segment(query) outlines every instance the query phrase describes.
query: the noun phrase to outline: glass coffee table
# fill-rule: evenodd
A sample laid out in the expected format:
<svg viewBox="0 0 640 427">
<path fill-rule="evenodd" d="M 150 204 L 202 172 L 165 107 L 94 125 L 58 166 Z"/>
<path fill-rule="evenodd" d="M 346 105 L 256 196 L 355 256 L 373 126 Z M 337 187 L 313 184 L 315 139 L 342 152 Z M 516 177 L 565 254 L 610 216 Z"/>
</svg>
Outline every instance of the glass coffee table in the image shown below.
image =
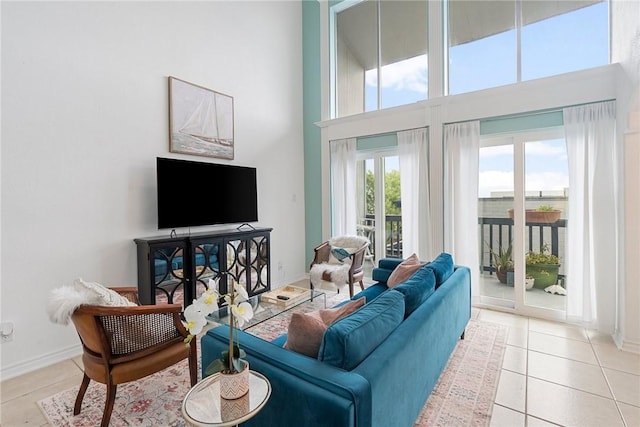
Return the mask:
<svg viewBox="0 0 640 427">
<path fill-rule="evenodd" d="M 277 289 L 268 293 L 270 295 L 261 294 L 250 297 L 247 301 L 252 305 L 254 312 L 253 318 L 242 326 L 241 330 L 247 330 L 297 307 L 313 303 L 315 308 L 319 309 L 326 308 L 326 292 L 316 289 L 312 290 L 306 289 L 304 294 L 296 295 L 295 301 L 289 302 L 287 300 L 279 301 L 271 296 L 279 294 Z M 216 323 L 229 324 L 228 308 L 223 307 L 208 316 L 208 320 Z"/>
</svg>

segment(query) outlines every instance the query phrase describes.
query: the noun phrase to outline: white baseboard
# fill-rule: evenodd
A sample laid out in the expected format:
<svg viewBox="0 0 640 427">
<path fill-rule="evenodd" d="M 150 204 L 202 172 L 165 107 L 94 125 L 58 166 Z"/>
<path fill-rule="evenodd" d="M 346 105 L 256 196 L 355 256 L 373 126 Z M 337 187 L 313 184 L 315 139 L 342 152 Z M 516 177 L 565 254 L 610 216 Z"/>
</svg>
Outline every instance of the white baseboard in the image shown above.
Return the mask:
<svg viewBox="0 0 640 427">
<path fill-rule="evenodd" d="M 640 343 L 627 340 L 623 340 L 622 343 L 621 350 L 637 354 L 640 354 Z"/>
<path fill-rule="evenodd" d="M 82 346 L 78 344 L 56 352 L 47 354 L 43 356 L 18 363 L 5 367 L 0 372 L 0 380 L 2 381 L 10 379 L 54 364 L 77 356 L 82 354 Z"/>
</svg>

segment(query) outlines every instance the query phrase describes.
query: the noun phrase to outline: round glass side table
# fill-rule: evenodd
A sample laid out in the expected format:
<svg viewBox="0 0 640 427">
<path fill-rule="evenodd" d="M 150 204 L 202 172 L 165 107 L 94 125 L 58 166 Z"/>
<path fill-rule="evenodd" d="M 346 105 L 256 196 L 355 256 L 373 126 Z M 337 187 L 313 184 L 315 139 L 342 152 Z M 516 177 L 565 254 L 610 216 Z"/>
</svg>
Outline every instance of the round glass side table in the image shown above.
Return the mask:
<svg viewBox="0 0 640 427">
<path fill-rule="evenodd" d="M 259 412 L 269 399 L 271 392 L 270 382 L 262 374 L 250 370 L 250 378 L 249 392 L 239 399 L 229 400 L 220 398 L 220 391 L 219 374 L 212 375 L 199 382 L 189 390 L 182 403 L 182 414 L 184 418 L 190 425 L 197 426 L 220 427 L 236 425 L 251 418 Z"/>
</svg>

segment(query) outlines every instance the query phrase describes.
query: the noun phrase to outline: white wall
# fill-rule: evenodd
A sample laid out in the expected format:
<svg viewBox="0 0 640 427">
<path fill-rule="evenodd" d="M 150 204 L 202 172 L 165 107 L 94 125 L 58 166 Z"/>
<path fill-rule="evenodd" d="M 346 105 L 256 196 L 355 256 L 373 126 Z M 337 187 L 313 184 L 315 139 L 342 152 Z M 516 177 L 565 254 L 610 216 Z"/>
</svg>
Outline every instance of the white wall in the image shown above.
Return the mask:
<svg viewBox="0 0 640 427">
<path fill-rule="evenodd" d="M 624 283 L 618 295 L 619 315 L 617 340 L 623 349 L 640 353 L 640 322 L 637 315 L 640 304 L 640 287 L 637 280 L 640 275 L 640 247 L 638 243 L 640 239 L 640 192 L 640 171 L 637 166 L 640 159 L 640 1 L 631 1 L 613 0 L 612 5 L 612 42 L 611 47 L 612 61 L 621 63 L 622 71 L 618 80 L 618 112 L 618 136 L 624 143 L 624 156 L 625 169 L 622 177 L 622 185 L 625 196 L 624 211 L 619 213 L 624 220 L 625 228 L 619 248 L 624 255 L 624 262 L 620 273 Z"/>
<path fill-rule="evenodd" d="M 45 307 L 49 291 L 80 277 L 113 285 L 136 285 L 136 264 L 134 238 L 164 234 L 156 229 L 155 157 L 162 156 L 258 167 L 259 225 L 273 227 L 271 251 L 274 287 L 304 277 L 304 195 L 303 191 L 301 9 L 299 2 L 215 2 L 68 2 L 60 3 L 2 2 L 2 201 L 1 320 L 15 323 L 14 341 L 1 344 L 0 376 L 5 379 L 79 353 L 79 342 L 73 326 L 54 325 L 46 316 Z M 235 161 L 228 161 L 168 153 L 168 76 L 174 76 L 234 96 L 235 105 Z M 215 209 L 215 191 L 208 201 Z"/>
</svg>

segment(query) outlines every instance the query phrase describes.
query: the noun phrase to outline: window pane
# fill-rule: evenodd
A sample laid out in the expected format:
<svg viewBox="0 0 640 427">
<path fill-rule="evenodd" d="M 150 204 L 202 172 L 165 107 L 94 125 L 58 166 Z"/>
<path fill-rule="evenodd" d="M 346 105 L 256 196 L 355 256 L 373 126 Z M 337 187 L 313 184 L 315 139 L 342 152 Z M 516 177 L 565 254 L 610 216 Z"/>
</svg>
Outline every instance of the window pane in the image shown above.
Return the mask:
<svg viewBox="0 0 640 427">
<path fill-rule="evenodd" d="M 336 19 L 336 68 L 335 72 L 336 78 L 336 116 L 340 117 L 363 112 L 365 105 L 365 70 L 378 69 L 377 5 L 375 1 L 369 0 L 355 5 L 338 13 Z M 377 100 L 373 108 L 377 110 Z"/>
<path fill-rule="evenodd" d="M 428 34 L 427 3 L 423 1 L 411 1 L 387 0 L 380 3 L 381 65 L 381 108 L 385 108 L 407 104 L 426 99 L 428 90 L 427 59 Z M 371 73 L 371 77 L 367 73 L 367 88 L 371 80 L 377 77 L 377 73 Z M 371 83 L 378 84 L 373 80 Z"/>
<path fill-rule="evenodd" d="M 514 83 L 517 78 L 517 45 L 515 26 L 515 1 L 457 1 L 448 2 L 449 13 L 449 94 L 456 94 Z"/>
<path fill-rule="evenodd" d="M 478 209 L 480 229 L 479 239 L 480 255 L 480 296 L 491 298 L 495 304 L 513 307 L 514 295 L 514 265 L 512 253 L 514 236 L 513 229 L 513 222 L 508 212 L 514 208 L 514 146 L 509 138 L 503 145 L 487 146 L 481 146 L 479 153 L 479 192 Z"/>
<path fill-rule="evenodd" d="M 553 2 L 524 1 L 522 8 L 523 21 L 522 40 L 522 79 L 526 80 L 554 75 L 609 64 L 608 9 L 607 1 L 579 1 L 572 0 Z"/>
</svg>

